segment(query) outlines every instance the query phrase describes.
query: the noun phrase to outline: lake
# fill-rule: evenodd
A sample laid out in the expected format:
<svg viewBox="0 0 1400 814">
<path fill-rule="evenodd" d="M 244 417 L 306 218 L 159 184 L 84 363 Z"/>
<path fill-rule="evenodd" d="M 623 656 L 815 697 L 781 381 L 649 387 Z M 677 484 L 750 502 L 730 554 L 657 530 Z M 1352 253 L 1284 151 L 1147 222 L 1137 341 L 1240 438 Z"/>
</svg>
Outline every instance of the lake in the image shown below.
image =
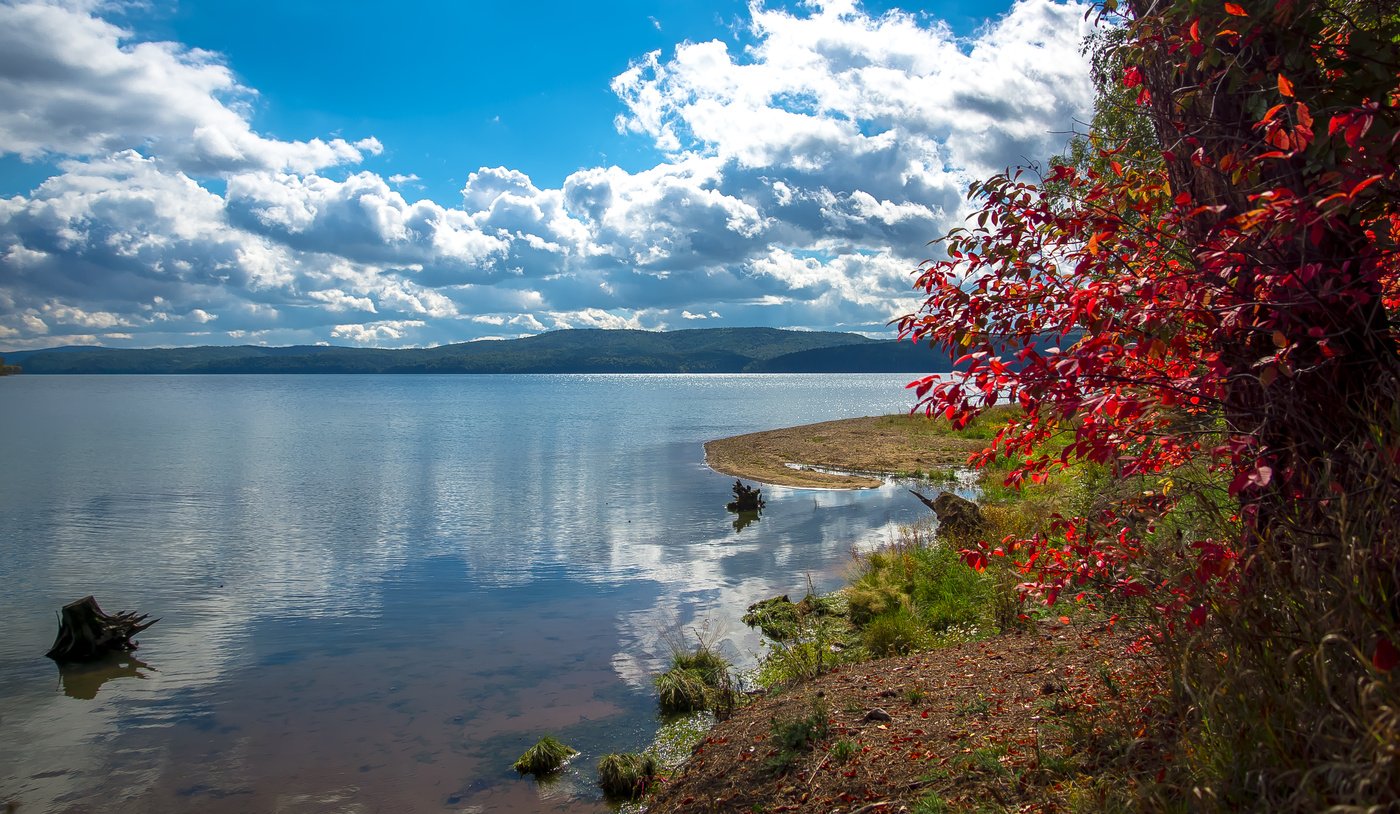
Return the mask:
<svg viewBox="0 0 1400 814">
<path fill-rule="evenodd" d="M 762 519 L 737 532 L 725 507 L 732 479 L 704 467 L 703 441 L 763 429 L 909 409 L 908 375 L 323 376 L 17 376 L 0 380 L 0 619 L 0 803 L 18 801 L 19 812 L 120 811 L 433 812 L 603 810 L 593 772 L 602 753 L 642 749 L 658 726 L 651 678 L 665 667 L 671 642 L 704 627 L 733 659 L 750 666 L 761 651 L 760 639 L 738 621 L 748 603 L 780 593 L 837 587 L 856 547 L 877 546 L 928 511 L 898 484 L 858 493 L 765 487 Z M 108 611 L 137 610 L 160 617 L 131 658 L 98 670 L 61 670 L 43 655 L 57 633 L 56 609 L 89 593 Z M 509 769 L 514 757 L 547 732 L 582 751 L 559 781 L 541 786 Z"/>
</svg>

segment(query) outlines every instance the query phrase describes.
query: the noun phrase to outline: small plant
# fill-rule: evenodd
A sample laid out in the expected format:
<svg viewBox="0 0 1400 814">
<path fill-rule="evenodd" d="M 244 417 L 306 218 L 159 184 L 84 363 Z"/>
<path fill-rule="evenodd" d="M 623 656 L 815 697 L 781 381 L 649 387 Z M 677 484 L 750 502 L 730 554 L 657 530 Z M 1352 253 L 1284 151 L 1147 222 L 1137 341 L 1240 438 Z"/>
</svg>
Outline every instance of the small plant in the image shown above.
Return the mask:
<svg viewBox="0 0 1400 814">
<path fill-rule="evenodd" d="M 832 760 L 839 764 L 843 764 L 849 760 L 855 755 L 857 748 L 853 742 L 843 738 L 835 743 L 828 752 Z"/>
<path fill-rule="evenodd" d="M 771 725 L 771 739 L 778 752 L 766 760 L 765 767 L 775 774 L 782 774 L 789 770 L 802 754 L 812 749 L 815 743 L 830 733 L 829 708 L 824 699 L 819 696 L 813 699 L 810 712 L 805 717 L 784 720 L 774 719 Z"/>
<path fill-rule="evenodd" d="M 648 754 L 623 753 L 605 755 L 598 764 L 599 785 L 607 795 L 627 799 L 636 799 L 644 793 L 658 774 L 658 767 L 656 759 Z"/>
<path fill-rule="evenodd" d="M 806 623 L 824 618 L 844 617 L 847 609 L 844 597 L 837 595 L 818 595 L 811 592 L 809 584 L 809 591 L 800 602 L 792 603 L 786 594 L 751 604 L 742 620 L 748 627 L 757 627 L 766 636 L 776 641 L 788 641 L 798 637 L 802 633 Z"/>
<path fill-rule="evenodd" d="M 1123 694 L 1108 663 L 1103 663 L 1098 666 L 1097 671 L 1098 676 L 1103 683 L 1110 697 L 1117 698 Z"/>
<path fill-rule="evenodd" d="M 952 810 L 942 795 L 936 793 L 932 793 L 917 801 L 913 809 L 913 814 L 946 814 Z"/>
<path fill-rule="evenodd" d="M 579 753 L 551 736 L 546 735 L 536 744 L 524 752 L 512 766 L 520 775 L 533 774 L 538 777 L 558 771 L 570 757 Z"/>
<path fill-rule="evenodd" d="M 988 714 L 991 708 L 991 704 L 989 700 L 984 697 L 979 698 L 958 706 L 955 711 L 957 715 L 965 717 L 973 715 L 984 716 Z"/>
<path fill-rule="evenodd" d="M 905 697 L 909 704 L 913 705 L 917 705 L 926 697 L 926 693 L 922 689 L 916 688 L 908 688 L 905 693 Z"/>
</svg>

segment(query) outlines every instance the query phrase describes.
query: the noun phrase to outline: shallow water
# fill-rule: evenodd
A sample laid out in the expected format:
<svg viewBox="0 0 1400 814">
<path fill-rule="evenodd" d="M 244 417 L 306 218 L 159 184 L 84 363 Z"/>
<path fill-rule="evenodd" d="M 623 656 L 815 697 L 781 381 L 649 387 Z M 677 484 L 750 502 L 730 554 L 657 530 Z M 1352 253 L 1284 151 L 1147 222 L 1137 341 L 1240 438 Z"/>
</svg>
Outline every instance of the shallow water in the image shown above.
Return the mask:
<svg viewBox="0 0 1400 814">
<path fill-rule="evenodd" d="M 669 655 L 668 641 L 705 625 L 736 660 L 751 664 L 761 645 L 737 620 L 748 603 L 778 593 L 835 587 L 855 546 L 877 546 L 927 510 L 895 484 L 862 493 L 764 488 L 767 510 L 739 533 L 724 508 L 732 480 L 703 467 L 703 440 L 761 429 L 908 409 L 904 375 L 582 376 L 401 376 L 13 377 L 0 380 L 0 619 L 0 802 L 19 801 L 20 811 L 395 812 L 584 810 L 603 807 L 592 784 L 599 755 L 644 747 L 656 726 L 650 680 Z M 56 608 L 91 593 L 109 610 L 135 609 L 161 617 L 132 659 L 64 673 L 43 656 L 56 630 Z M 583 752 L 557 782 L 542 786 L 512 774 L 510 761 L 547 731 Z"/>
</svg>

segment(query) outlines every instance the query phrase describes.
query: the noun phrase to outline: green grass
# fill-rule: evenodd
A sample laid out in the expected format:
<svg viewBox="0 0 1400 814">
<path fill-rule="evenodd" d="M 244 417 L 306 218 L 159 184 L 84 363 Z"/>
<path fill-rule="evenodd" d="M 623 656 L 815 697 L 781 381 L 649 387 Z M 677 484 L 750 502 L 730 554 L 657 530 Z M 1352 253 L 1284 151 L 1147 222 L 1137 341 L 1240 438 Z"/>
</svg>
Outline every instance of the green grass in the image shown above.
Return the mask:
<svg viewBox="0 0 1400 814">
<path fill-rule="evenodd" d="M 559 770 L 567 759 L 579 753 L 551 736 L 546 735 L 538 742 L 522 754 L 512 766 L 520 774 L 546 775 Z"/>
<path fill-rule="evenodd" d="M 658 776 L 658 763 L 654 757 L 645 753 L 618 753 L 604 756 L 600 761 L 598 767 L 599 784 L 604 793 L 612 797 L 626 799 L 635 799 L 644 794 L 650 785 Z"/>
<path fill-rule="evenodd" d="M 833 761 L 839 764 L 843 764 L 852 758 L 859 749 L 853 742 L 843 738 L 832 745 L 828 753 Z"/>
<path fill-rule="evenodd" d="M 681 714 L 707 710 L 728 710 L 736 704 L 738 695 L 729 662 L 711 648 L 702 643 L 693 650 L 673 652 L 671 669 L 655 678 L 654 683 L 658 691 L 659 706 L 663 714 Z"/>
<path fill-rule="evenodd" d="M 707 709 L 711 706 L 710 689 L 700 672 L 684 668 L 674 668 L 653 679 L 658 691 L 660 709 L 665 714 L 688 713 Z"/>
</svg>

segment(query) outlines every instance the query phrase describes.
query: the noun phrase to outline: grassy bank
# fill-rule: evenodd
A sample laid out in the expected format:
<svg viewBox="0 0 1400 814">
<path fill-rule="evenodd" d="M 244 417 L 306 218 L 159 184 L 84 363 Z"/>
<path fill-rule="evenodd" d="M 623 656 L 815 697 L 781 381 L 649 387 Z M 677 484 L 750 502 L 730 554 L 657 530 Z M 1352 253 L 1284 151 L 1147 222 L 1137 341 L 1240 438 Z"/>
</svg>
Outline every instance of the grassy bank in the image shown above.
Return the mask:
<svg viewBox="0 0 1400 814">
<path fill-rule="evenodd" d="M 954 431 L 948 422 L 917 415 L 894 415 L 846 419 L 742 435 L 705 443 L 706 462 L 712 469 L 727 475 L 778 485 L 814 488 L 871 488 L 880 485 L 880 475 L 929 476 L 965 466 L 968 455 L 984 446 L 1005 414 L 994 411 L 963 431 Z"/>
</svg>

